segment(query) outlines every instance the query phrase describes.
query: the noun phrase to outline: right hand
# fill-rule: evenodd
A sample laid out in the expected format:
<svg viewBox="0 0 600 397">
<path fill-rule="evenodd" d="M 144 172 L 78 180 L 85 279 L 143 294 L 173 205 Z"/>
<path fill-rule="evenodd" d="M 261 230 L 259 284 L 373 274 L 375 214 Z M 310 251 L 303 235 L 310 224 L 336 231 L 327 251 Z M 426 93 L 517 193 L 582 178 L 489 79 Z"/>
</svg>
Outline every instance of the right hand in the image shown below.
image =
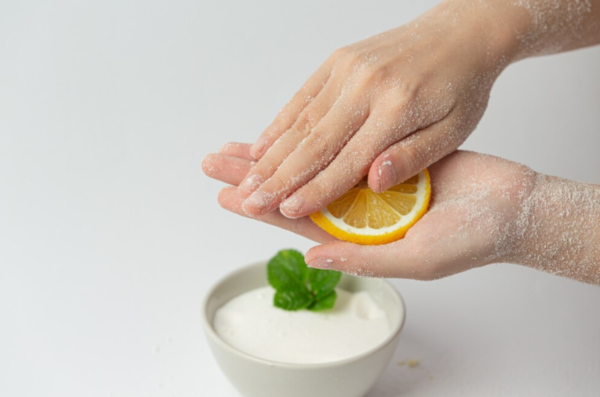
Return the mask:
<svg viewBox="0 0 600 397">
<path fill-rule="evenodd" d="M 265 214 L 280 206 L 281 212 L 289 218 L 299 218 L 319 210 L 346 192 L 366 175 L 372 190 L 379 192 L 405 180 L 457 149 L 475 128 L 486 108 L 492 84 L 508 62 L 504 56 L 510 41 L 496 30 L 485 7 L 478 6 L 466 7 L 458 2 L 444 2 L 409 24 L 338 50 L 316 71 L 280 113 L 252 147 L 249 153 L 258 161 L 251 169 L 239 189 L 247 213 L 253 215 Z"/>
</svg>

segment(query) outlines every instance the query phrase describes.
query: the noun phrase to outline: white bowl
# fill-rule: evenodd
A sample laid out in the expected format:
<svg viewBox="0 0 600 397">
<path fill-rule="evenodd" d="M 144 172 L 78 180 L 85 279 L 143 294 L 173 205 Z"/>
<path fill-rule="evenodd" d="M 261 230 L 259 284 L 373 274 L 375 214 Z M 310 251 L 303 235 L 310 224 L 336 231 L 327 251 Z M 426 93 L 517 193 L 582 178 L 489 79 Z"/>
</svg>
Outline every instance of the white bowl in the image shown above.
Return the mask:
<svg viewBox="0 0 600 397">
<path fill-rule="evenodd" d="M 314 364 L 294 364 L 278 362 L 255 357 L 233 348 L 219 337 L 213 327 L 213 320 L 216 310 L 235 296 L 268 285 L 266 274 L 266 262 L 261 262 L 235 271 L 216 284 L 207 294 L 202 309 L 202 322 L 211 349 L 216 360 L 227 377 L 244 397 L 362 397 L 371 389 L 388 364 L 397 346 L 405 318 L 405 307 L 401 296 L 391 284 L 381 279 L 355 277 L 344 274 L 338 287 L 351 292 L 368 291 L 375 301 L 387 314 L 391 327 L 390 335 L 380 344 L 368 351 L 350 358 L 333 362 Z"/>
</svg>

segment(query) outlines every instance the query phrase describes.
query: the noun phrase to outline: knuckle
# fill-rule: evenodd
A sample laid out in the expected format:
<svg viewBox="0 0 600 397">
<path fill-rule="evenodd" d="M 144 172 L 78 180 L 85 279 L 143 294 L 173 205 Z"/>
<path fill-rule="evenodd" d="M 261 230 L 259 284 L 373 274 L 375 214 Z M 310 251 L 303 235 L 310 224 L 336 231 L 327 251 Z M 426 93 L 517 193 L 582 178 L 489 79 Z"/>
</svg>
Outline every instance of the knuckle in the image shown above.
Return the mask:
<svg viewBox="0 0 600 397">
<path fill-rule="evenodd" d="M 289 188 L 290 178 L 286 177 L 285 173 L 281 170 L 273 174 L 269 179 L 262 190 L 270 191 L 274 193 L 281 193 L 281 191 Z"/>
<path fill-rule="evenodd" d="M 317 116 L 309 108 L 301 113 L 296 121 L 292 127 L 289 131 L 290 133 L 298 135 L 299 137 L 303 137 L 307 135 L 312 129 L 316 123 Z"/>
<path fill-rule="evenodd" d="M 421 170 L 424 165 L 424 161 L 426 157 L 425 152 L 417 147 L 416 145 L 407 145 L 399 148 L 399 149 L 395 157 L 397 162 L 401 165 L 401 169 L 407 174 L 405 175 L 412 174 L 411 175 Z"/>
<path fill-rule="evenodd" d="M 376 104 L 377 112 L 382 115 L 383 119 L 388 123 L 392 125 L 401 125 L 403 120 L 408 121 L 407 118 L 409 115 L 408 104 L 406 98 L 400 97 L 394 94 L 386 94 L 388 95 L 374 99 L 378 102 Z"/>
<path fill-rule="evenodd" d="M 372 61 L 368 59 L 363 59 L 360 65 L 360 71 L 362 78 L 370 83 L 377 82 L 384 80 L 386 73 L 385 67 L 382 67 L 377 61 Z"/>
<path fill-rule="evenodd" d="M 264 132 L 265 137 L 269 139 L 275 136 L 277 136 L 284 132 L 287 127 L 291 124 L 291 117 L 286 113 L 280 113 L 267 128 Z"/>
<path fill-rule="evenodd" d="M 351 47 L 347 46 L 344 46 L 339 48 L 332 52 L 328 59 L 328 62 L 335 63 L 336 63 L 340 60 L 345 58 L 352 52 Z"/>
<path fill-rule="evenodd" d="M 387 108 L 391 111 L 402 114 L 407 114 L 412 112 L 410 110 L 419 109 L 418 102 L 421 89 L 421 84 L 417 82 L 403 81 L 393 81 L 393 83 L 388 85 L 389 87 L 384 94 L 379 97 L 381 104 L 388 107 Z"/>
<path fill-rule="evenodd" d="M 255 166 L 252 170 L 252 174 L 258 174 L 263 176 L 273 174 L 277 169 L 280 163 L 276 162 L 267 152 L 267 155 L 263 156 Z"/>
<path fill-rule="evenodd" d="M 402 82 L 397 89 L 399 95 L 403 98 L 405 98 L 405 102 L 410 103 L 414 101 L 418 96 L 421 89 L 421 79 L 409 79 Z"/>
<path fill-rule="evenodd" d="M 306 141 L 306 146 L 309 151 L 311 160 L 328 159 L 331 155 L 336 149 L 338 145 L 331 136 L 330 134 L 326 133 L 316 130 L 314 130 Z"/>
<path fill-rule="evenodd" d="M 346 72 L 355 72 L 359 70 L 364 61 L 360 51 L 357 50 L 350 47 L 345 47 L 345 49 L 340 57 L 337 62 Z"/>
</svg>

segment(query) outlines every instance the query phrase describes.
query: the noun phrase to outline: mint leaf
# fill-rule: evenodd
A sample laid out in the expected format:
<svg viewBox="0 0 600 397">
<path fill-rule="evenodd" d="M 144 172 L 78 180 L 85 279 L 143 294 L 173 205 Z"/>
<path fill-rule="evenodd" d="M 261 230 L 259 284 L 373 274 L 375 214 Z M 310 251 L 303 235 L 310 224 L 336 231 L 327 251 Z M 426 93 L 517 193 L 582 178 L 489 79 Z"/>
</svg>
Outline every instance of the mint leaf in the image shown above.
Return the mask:
<svg viewBox="0 0 600 397">
<path fill-rule="evenodd" d="M 314 311 L 319 311 L 333 308 L 336 301 L 337 295 L 336 291 L 334 290 L 333 290 L 319 300 L 314 302 L 311 306 L 308 307 L 309 310 Z"/>
<path fill-rule="evenodd" d="M 341 273 L 337 271 L 309 268 L 309 274 L 308 278 L 311 290 L 317 301 L 318 300 L 323 299 L 333 291 L 341 278 Z"/>
<path fill-rule="evenodd" d="M 305 286 L 308 275 L 308 268 L 304 261 L 304 257 L 299 251 L 291 250 L 283 250 L 278 252 L 277 255 L 270 260 L 267 266 L 269 283 L 277 290 L 292 288 L 296 288 L 300 286 Z"/>
<path fill-rule="evenodd" d="M 297 310 L 306 308 L 315 311 L 329 309 L 334 306 L 337 296 L 335 288 L 341 277 L 341 272 L 308 268 L 301 253 L 295 250 L 281 250 L 269 262 L 267 266 L 267 277 L 270 284 L 276 291 L 274 298 L 274 305 L 285 310 Z"/>
<path fill-rule="evenodd" d="M 315 302 L 309 291 L 305 288 L 300 289 L 290 289 L 279 291 L 277 291 L 274 297 L 274 305 L 285 310 L 289 310 L 292 311 L 302 309 L 314 304 Z"/>
</svg>

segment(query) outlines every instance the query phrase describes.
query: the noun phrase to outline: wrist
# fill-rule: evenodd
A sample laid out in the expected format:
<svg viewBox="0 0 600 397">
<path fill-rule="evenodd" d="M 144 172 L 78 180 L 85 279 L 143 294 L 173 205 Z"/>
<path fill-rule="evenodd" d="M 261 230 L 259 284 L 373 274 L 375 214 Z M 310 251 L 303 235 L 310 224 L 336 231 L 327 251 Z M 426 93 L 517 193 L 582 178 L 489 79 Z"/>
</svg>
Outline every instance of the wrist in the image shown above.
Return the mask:
<svg viewBox="0 0 600 397">
<path fill-rule="evenodd" d="M 454 24 L 453 29 L 457 29 L 462 31 L 463 40 L 478 57 L 481 68 L 496 77 L 509 65 L 521 58 L 521 38 L 528 27 L 529 20 L 517 8 L 505 1 L 453 0 L 448 0 L 441 3 L 430 11 L 435 16 L 444 23 Z"/>
<path fill-rule="evenodd" d="M 519 237 L 514 250 L 506 259 L 511 262 L 586 282 L 600 284 L 600 187 L 545 175 L 537 174 L 531 193 L 523 200 L 515 225 Z"/>
</svg>

